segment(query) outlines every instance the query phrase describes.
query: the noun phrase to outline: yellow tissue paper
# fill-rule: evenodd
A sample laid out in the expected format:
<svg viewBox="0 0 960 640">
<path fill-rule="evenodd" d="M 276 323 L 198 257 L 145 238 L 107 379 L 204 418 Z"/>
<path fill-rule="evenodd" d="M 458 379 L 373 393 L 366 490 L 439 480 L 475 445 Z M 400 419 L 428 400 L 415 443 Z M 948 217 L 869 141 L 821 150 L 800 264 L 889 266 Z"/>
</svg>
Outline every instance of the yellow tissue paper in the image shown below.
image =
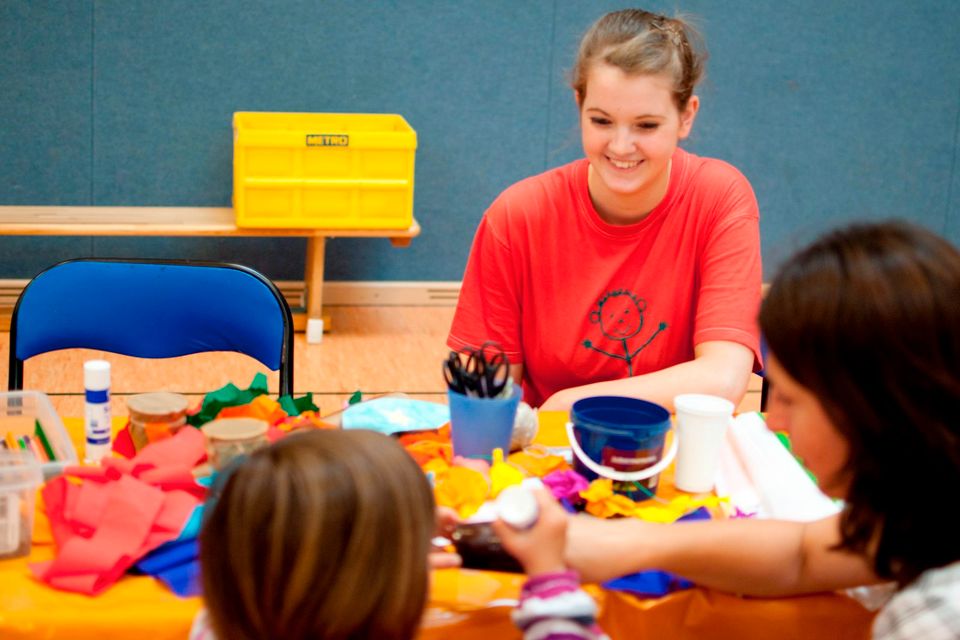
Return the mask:
<svg viewBox="0 0 960 640">
<path fill-rule="evenodd" d="M 510 454 L 508 462 L 532 477 L 543 477 L 555 471 L 569 469 L 569 466 L 562 456 L 550 454 L 545 447 L 538 445 L 533 445 L 521 451 Z"/>
<path fill-rule="evenodd" d="M 436 477 L 434 492 L 436 503 L 440 506 L 445 506 L 456 510 L 461 518 L 469 517 L 485 502 L 490 492 L 490 485 L 488 479 L 480 472 L 460 466 L 452 466 L 445 472 Z"/>
<path fill-rule="evenodd" d="M 611 479 L 600 479 L 592 481 L 587 489 L 580 492 L 580 496 L 587 501 L 586 511 L 592 515 L 602 518 L 608 518 L 616 516 L 630 516 L 653 522 L 671 523 L 690 512 L 701 507 L 713 508 L 727 499 L 710 496 L 697 498 L 686 495 L 680 495 L 667 502 L 646 501 L 639 504 L 623 495 L 614 493 Z"/>
<path fill-rule="evenodd" d="M 498 496 L 502 490 L 509 486 L 517 485 L 521 484 L 524 478 L 524 474 L 518 469 L 504 461 L 503 449 L 497 448 L 493 450 L 492 463 L 490 470 L 491 488 L 491 493 L 494 498 Z"/>
</svg>

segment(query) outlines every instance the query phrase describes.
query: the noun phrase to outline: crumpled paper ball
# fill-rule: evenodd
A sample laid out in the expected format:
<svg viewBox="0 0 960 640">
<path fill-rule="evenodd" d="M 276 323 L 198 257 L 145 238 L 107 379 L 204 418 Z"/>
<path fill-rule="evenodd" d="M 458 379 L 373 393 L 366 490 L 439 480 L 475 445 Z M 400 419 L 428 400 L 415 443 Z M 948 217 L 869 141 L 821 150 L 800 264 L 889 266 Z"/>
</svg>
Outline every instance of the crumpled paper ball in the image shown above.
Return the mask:
<svg viewBox="0 0 960 640">
<path fill-rule="evenodd" d="M 528 404 L 521 401 L 518 406 L 513 429 L 510 446 L 510 451 L 517 451 L 531 444 L 536 436 L 538 429 L 537 411 Z"/>
</svg>

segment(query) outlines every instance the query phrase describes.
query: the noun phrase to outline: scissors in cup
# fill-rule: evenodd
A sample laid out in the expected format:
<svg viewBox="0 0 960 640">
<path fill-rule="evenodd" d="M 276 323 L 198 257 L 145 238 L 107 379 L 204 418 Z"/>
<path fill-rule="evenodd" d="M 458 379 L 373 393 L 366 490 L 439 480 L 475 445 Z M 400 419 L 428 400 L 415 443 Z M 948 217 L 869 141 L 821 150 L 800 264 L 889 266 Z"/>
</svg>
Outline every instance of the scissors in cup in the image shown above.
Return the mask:
<svg viewBox="0 0 960 640">
<path fill-rule="evenodd" d="M 474 397 L 491 398 L 499 396 L 507 386 L 510 378 L 509 362 L 501 346 L 493 341 L 486 341 L 478 348 L 466 347 L 450 353 L 443 363 L 444 376 L 448 386 L 453 391 Z"/>
</svg>

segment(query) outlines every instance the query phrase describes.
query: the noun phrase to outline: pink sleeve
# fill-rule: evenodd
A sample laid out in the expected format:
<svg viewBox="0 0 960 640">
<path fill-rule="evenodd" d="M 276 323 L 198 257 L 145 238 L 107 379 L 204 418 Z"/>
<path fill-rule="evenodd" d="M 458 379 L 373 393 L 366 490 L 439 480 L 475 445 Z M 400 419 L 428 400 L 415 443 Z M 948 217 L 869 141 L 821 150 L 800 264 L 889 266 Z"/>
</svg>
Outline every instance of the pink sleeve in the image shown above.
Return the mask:
<svg viewBox="0 0 960 640">
<path fill-rule="evenodd" d="M 493 204 L 481 221 L 475 236 L 467 264 L 451 329 L 447 341 L 448 346 L 454 350 L 466 346 L 478 346 L 487 340 L 494 340 L 500 343 L 512 364 L 522 362 L 522 352 L 520 342 L 520 298 L 519 287 L 510 248 L 502 233 L 498 233 L 493 220 L 497 207 L 501 206 L 498 201 Z"/>
<path fill-rule="evenodd" d="M 524 639 L 551 640 L 608 640 L 601 628 L 596 624 L 597 606 L 591 597 L 580 588 L 578 573 L 572 571 L 563 571 L 529 578 L 522 589 L 518 606 L 511 614 L 512 621 L 524 632 Z"/>
<path fill-rule="evenodd" d="M 740 180 L 732 184 L 718 206 L 721 210 L 716 223 L 701 252 L 700 285 L 694 337 L 694 345 L 709 341 L 730 341 L 745 345 L 753 351 L 755 357 L 754 370 L 762 368 L 757 319 L 761 298 L 762 272 L 758 206 L 754 195 L 746 179 L 740 176 Z"/>
<path fill-rule="evenodd" d="M 206 609 L 201 609 L 194 618 L 189 634 L 188 640 L 218 640 L 209 625 L 209 617 Z"/>
</svg>

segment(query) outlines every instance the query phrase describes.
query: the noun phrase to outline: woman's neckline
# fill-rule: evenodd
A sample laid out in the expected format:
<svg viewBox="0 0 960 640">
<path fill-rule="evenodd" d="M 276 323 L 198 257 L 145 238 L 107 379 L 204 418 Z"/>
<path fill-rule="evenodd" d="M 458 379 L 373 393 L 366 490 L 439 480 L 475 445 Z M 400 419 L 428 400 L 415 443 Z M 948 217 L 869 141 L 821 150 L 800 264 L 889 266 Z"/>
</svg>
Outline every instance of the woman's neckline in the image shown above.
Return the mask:
<svg viewBox="0 0 960 640">
<path fill-rule="evenodd" d="M 582 170 L 580 174 L 581 187 L 580 191 L 584 206 L 588 213 L 591 221 L 596 228 L 605 234 L 616 237 L 632 236 L 637 233 L 642 231 L 652 224 L 671 208 L 684 173 L 687 162 L 686 153 L 679 146 L 671 159 L 670 171 L 667 188 L 665 194 L 655 206 L 642 217 L 630 222 L 622 223 L 615 223 L 605 220 L 594 205 L 589 189 L 589 174 L 591 170 L 589 161 L 584 158 Z"/>
<path fill-rule="evenodd" d="M 587 186 L 590 199 L 594 209 L 601 220 L 610 226 L 621 227 L 630 226 L 641 222 L 649 216 L 665 200 L 670 188 L 673 164 L 671 159 L 667 166 L 665 179 L 662 188 L 662 192 L 651 207 L 641 214 L 631 212 L 622 216 L 604 210 L 598 206 L 591 185 L 597 186 L 600 179 L 592 165 L 588 163 Z M 625 200 L 646 198 L 646 195 L 632 194 Z M 661 189 L 661 184 L 656 186 Z M 644 206 L 636 208 L 647 208 Z M 614 199 L 615 195 L 609 198 Z"/>
</svg>

